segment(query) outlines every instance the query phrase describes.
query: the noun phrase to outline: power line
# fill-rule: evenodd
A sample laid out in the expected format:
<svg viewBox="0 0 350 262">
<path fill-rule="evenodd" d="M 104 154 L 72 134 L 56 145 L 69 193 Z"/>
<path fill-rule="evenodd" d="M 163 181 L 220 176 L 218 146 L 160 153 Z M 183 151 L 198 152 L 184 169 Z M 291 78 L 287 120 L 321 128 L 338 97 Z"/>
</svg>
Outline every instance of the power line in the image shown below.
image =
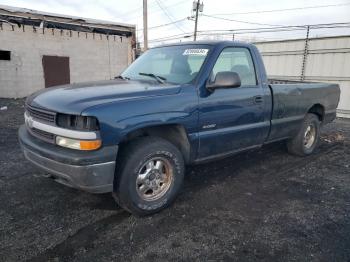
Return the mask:
<svg viewBox="0 0 350 262">
<path fill-rule="evenodd" d="M 227 13 L 223 13 L 209 14 L 214 16 L 221 15 L 243 15 L 248 14 L 267 13 L 275 12 L 292 11 L 297 10 L 312 9 L 330 7 L 334 7 L 350 5 L 350 3 L 341 3 L 339 4 L 324 5 L 312 6 L 300 7 L 284 9 L 275 9 L 269 10 L 253 11 L 243 12 Z"/>
<path fill-rule="evenodd" d="M 119 16 L 119 17 L 123 17 L 128 16 L 126 20 L 137 19 L 141 17 L 142 17 L 142 6 L 138 6 L 140 7 L 131 10 L 127 12 L 120 15 Z M 158 7 L 155 11 L 149 12 L 149 15 L 163 11 L 156 5 L 158 4 L 154 1 L 148 5 L 148 9 L 153 9 L 153 7 Z M 182 0 L 166 6 L 167 8 L 177 6 L 182 4 L 186 2 L 188 2 L 188 0 Z M 129 15 L 130 13 L 135 13 L 130 15 Z"/>
<path fill-rule="evenodd" d="M 174 20 L 172 18 L 168 17 L 172 22 L 164 24 L 154 26 L 147 28 L 150 29 L 158 28 L 162 27 L 167 26 L 184 21 L 189 19 L 187 17 L 182 19 Z M 184 0 L 175 3 L 168 6 L 164 6 L 164 8 L 166 8 L 176 6 L 181 4 L 185 2 L 188 2 L 188 0 Z M 135 31 L 142 31 L 143 29 L 144 28 L 140 28 Z M 156 2 L 160 8 L 163 8 L 158 4 L 160 3 Z M 149 14 L 152 14 L 157 12 L 149 12 Z M 162 9 L 159 9 L 159 11 L 163 11 L 164 13 L 164 10 Z M 142 15 L 139 16 L 135 18 L 143 17 L 142 16 Z M 183 31 L 181 28 L 180 30 L 183 32 Z M 167 12 L 166 15 L 168 15 Z"/>
<path fill-rule="evenodd" d="M 128 11 L 120 15 L 118 15 L 122 17 L 127 16 L 131 13 L 135 13 L 139 11 L 140 9 L 142 12 L 143 6 L 141 5 L 136 8 Z M 154 3 L 150 4 L 152 5 L 153 4 L 154 6 Z"/>
<path fill-rule="evenodd" d="M 203 16 L 208 17 L 215 19 L 230 21 L 240 23 L 242 23 L 256 25 L 274 26 L 282 26 L 284 25 L 268 24 L 262 23 L 258 23 L 246 21 L 231 19 L 219 17 L 214 16 L 210 15 L 202 14 Z"/>
<path fill-rule="evenodd" d="M 274 26 L 284 26 L 282 25 L 275 25 L 277 24 L 271 25 L 273 24 L 256 23 L 247 21 L 237 20 L 229 19 L 225 18 L 215 17 L 210 15 L 206 15 L 204 14 L 202 15 L 208 17 L 222 20 L 226 20 L 241 23 L 243 23 L 257 25 Z M 175 24 L 189 19 L 187 18 L 188 17 L 173 21 L 169 23 L 153 26 L 154 27 L 150 27 L 147 29 L 151 29 L 163 27 Z M 140 31 L 144 29 L 141 28 L 136 31 Z M 184 30 L 181 29 L 182 32 L 185 33 Z"/>
<path fill-rule="evenodd" d="M 158 38 L 150 40 L 149 42 L 159 42 L 163 41 L 179 39 L 179 38 L 183 38 L 192 37 L 192 32 L 188 32 L 190 33 L 177 34 L 169 36 L 167 36 L 162 38 Z"/>
<path fill-rule="evenodd" d="M 350 3 L 341 3 L 337 4 L 323 5 L 310 6 L 281 9 L 263 10 L 257 11 L 237 12 L 231 13 L 222 13 L 208 14 L 211 15 L 215 16 L 234 15 L 240 15 L 251 14 L 264 13 L 277 12 L 290 11 L 308 9 L 313 9 L 331 7 L 345 6 L 350 5 Z M 136 8 L 119 15 L 119 17 L 129 16 L 130 13 L 138 13 L 138 11 L 142 11 L 142 5 L 141 5 Z M 176 2 L 172 4 L 166 6 L 167 8 L 179 5 L 184 3 L 188 3 L 188 0 L 181 0 L 183 1 Z M 149 8 L 150 8 L 156 5 L 156 2 L 152 2 L 149 6 Z M 134 18 L 141 17 L 141 14 L 136 17 L 132 15 L 130 15 Z M 149 12 L 151 13 L 149 14 L 153 13 L 155 12 Z"/>
<path fill-rule="evenodd" d="M 207 30 L 199 31 L 201 32 L 214 31 L 240 31 L 253 30 L 268 29 L 273 30 L 281 28 L 305 28 L 308 26 L 315 29 L 316 28 L 327 28 L 340 27 L 344 26 L 346 27 L 350 25 L 350 22 L 343 22 L 339 23 L 332 23 L 320 24 L 302 25 L 292 25 L 276 27 L 270 28 L 272 27 L 254 28 L 236 29 L 227 29 L 219 30 L 215 29 Z"/>
<path fill-rule="evenodd" d="M 178 29 L 184 33 L 185 32 L 180 26 L 179 27 L 175 21 L 174 23 L 174 19 L 168 12 L 165 7 L 163 7 L 160 1 L 161 0 L 155 0 L 158 5 L 162 10 L 163 12 L 169 19 Z"/>
<path fill-rule="evenodd" d="M 312 29 L 322 29 L 329 28 L 327 29 L 342 28 L 350 28 L 350 22 L 345 23 L 333 23 L 323 24 L 301 25 L 296 25 L 275 27 L 271 28 L 272 27 L 266 28 L 257 28 L 237 29 L 215 30 L 206 30 L 198 31 L 199 35 L 205 35 L 210 36 L 218 35 L 232 35 L 232 33 L 238 34 L 257 33 L 267 33 L 280 32 L 297 31 L 304 30 L 308 26 Z M 153 39 L 148 42 L 159 42 L 178 39 L 183 38 L 188 38 L 192 36 L 192 32 L 188 32 L 181 34 L 177 34 L 154 39 Z"/>
<path fill-rule="evenodd" d="M 169 23 L 158 25 L 150 27 L 148 27 L 149 30 L 152 29 L 163 27 L 175 24 L 176 23 L 183 21 L 188 20 L 187 16 L 186 18 L 184 18 L 177 20 L 174 21 Z M 137 29 L 137 31 L 139 31 L 143 30 L 142 27 L 141 29 Z"/>
</svg>

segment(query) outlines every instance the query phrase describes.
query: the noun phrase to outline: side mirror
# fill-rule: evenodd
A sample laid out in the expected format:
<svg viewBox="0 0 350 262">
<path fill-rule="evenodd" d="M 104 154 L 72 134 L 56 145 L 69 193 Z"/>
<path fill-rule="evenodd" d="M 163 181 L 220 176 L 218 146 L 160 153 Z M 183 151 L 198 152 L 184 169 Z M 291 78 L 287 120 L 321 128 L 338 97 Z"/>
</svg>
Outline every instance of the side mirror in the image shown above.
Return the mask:
<svg viewBox="0 0 350 262">
<path fill-rule="evenodd" d="M 222 71 L 217 73 L 215 78 L 214 82 L 210 83 L 207 84 L 207 89 L 211 91 L 221 88 L 233 88 L 240 87 L 241 85 L 241 80 L 239 76 L 236 72 L 226 71 Z"/>
</svg>

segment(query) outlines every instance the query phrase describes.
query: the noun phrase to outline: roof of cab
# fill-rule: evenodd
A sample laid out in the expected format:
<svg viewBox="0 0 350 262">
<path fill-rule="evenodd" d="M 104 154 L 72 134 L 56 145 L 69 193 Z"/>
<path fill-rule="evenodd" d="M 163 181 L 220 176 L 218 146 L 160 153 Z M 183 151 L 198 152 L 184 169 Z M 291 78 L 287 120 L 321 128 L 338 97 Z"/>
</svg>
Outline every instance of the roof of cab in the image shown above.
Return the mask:
<svg viewBox="0 0 350 262">
<path fill-rule="evenodd" d="M 164 47 L 173 46 L 193 45 L 209 45 L 216 46 L 214 45 L 233 46 L 231 45 L 246 47 L 251 46 L 253 45 L 248 43 L 237 41 L 232 41 L 208 40 L 202 40 L 198 41 L 191 41 L 174 43 L 159 45 L 152 48 Z"/>
</svg>

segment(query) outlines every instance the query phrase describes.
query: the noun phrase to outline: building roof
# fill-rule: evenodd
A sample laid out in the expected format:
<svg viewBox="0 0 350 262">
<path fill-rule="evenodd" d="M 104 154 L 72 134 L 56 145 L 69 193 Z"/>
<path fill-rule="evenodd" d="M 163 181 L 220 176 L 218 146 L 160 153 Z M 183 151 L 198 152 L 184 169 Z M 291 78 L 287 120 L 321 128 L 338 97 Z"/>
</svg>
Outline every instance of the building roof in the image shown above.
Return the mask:
<svg viewBox="0 0 350 262">
<path fill-rule="evenodd" d="M 105 34 L 110 35 L 120 35 L 131 36 L 135 31 L 135 25 L 101 20 L 70 16 L 38 11 L 29 9 L 0 5 L 0 23 L 7 23 L 14 24 L 19 26 L 23 25 L 27 25 L 39 27 L 52 28 L 70 30 L 88 32 Z"/>
</svg>

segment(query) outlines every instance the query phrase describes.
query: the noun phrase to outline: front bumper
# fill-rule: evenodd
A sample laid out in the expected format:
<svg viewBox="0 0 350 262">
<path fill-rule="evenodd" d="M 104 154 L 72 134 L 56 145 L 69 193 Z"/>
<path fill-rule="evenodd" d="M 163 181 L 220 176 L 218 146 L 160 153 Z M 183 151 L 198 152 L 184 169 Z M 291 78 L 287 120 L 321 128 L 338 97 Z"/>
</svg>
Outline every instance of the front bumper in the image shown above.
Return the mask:
<svg viewBox="0 0 350 262">
<path fill-rule="evenodd" d="M 113 191 L 113 184 L 115 169 L 115 162 L 118 150 L 118 146 L 107 146 L 95 151 L 79 151 L 60 147 L 40 140 L 32 136 L 24 125 L 19 128 L 19 141 L 26 158 L 42 170 L 48 173 L 47 177 L 52 177 L 58 182 L 65 185 L 93 193 L 104 193 Z"/>
</svg>

